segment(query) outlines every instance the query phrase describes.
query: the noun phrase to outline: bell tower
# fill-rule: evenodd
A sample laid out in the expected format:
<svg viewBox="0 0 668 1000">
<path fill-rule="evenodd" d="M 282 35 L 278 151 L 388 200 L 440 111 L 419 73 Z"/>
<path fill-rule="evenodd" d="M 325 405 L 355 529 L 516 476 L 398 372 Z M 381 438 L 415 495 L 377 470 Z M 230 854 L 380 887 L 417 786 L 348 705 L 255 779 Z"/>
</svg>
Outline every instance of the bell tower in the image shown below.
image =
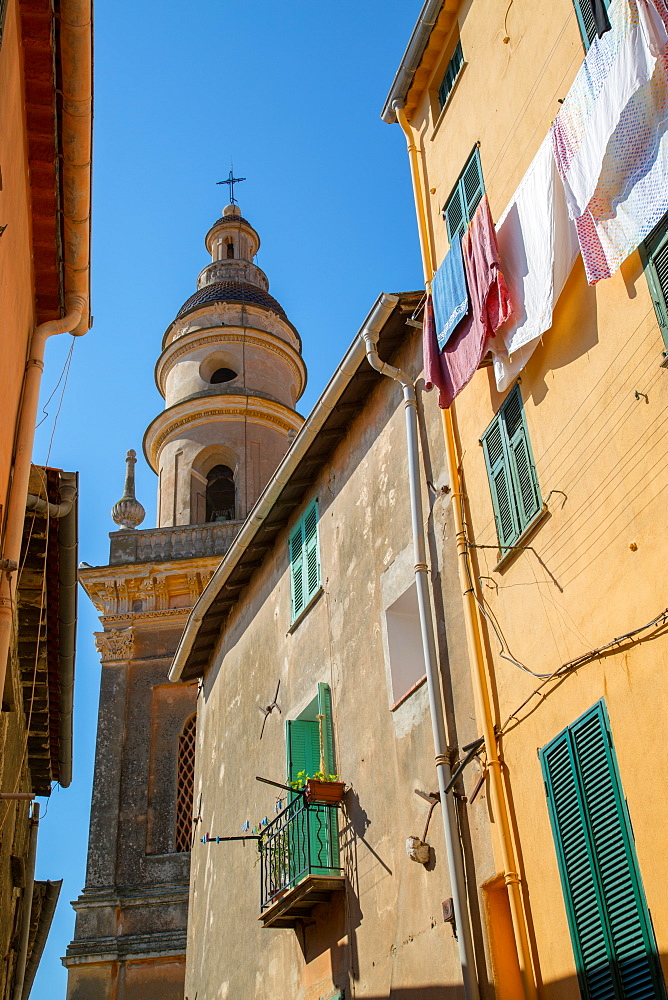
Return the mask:
<svg viewBox="0 0 668 1000">
<path fill-rule="evenodd" d="M 197 278 L 197 289 L 167 328 L 154 374 L 166 407 L 149 425 L 144 438 L 145 457 L 158 476 L 157 527 L 141 527 L 146 512 L 135 496 L 135 451 L 127 452 L 124 493 L 111 512 L 118 529 L 111 533 L 109 565 L 80 568 L 80 581 L 99 612 L 102 630 L 94 635 L 102 663 L 100 702 L 86 884 L 74 906 L 77 914 L 74 938 L 63 960 L 69 971 L 67 1000 L 183 1000 L 190 851 L 193 834 L 193 778 L 197 717 L 197 684 L 171 684 L 166 676 L 190 611 L 303 422 L 295 407 L 307 381 L 300 338 L 280 304 L 270 295 L 268 278 L 254 262 L 261 241 L 256 231 L 232 203 L 208 231 L 205 241 L 211 260 Z"/>
<path fill-rule="evenodd" d="M 270 295 L 268 278 L 254 262 L 261 240 L 252 225 L 241 216 L 238 206 L 230 204 L 208 232 L 204 241 L 212 259 L 199 274 L 196 291 L 184 304 L 166 331 L 155 374 L 158 387 L 165 400 L 165 409 L 148 427 L 144 440 L 146 459 L 159 477 L 158 527 L 244 520 L 303 422 L 294 408 L 305 387 L 306 376 L 299 335 L 279 303 Z"/>
</svg>

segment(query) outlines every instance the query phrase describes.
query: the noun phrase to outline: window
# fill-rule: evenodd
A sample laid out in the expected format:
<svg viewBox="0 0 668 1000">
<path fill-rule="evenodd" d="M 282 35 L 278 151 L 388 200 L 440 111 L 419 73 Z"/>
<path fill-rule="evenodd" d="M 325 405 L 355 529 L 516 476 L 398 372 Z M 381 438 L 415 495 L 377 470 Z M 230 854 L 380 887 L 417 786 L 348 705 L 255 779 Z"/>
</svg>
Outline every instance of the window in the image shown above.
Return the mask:
<svg viewBox="0 0 668 1000">
<path fill-rule="evenodd" d="M 335 774 L 335 760 L 330 686 L 319 682 L 317 695 L 297 720 L 286 722 L 287 764 L 288 781 L 294 781 L 300 771 L 305 771 L 311 776 L 320 771 L 320 721 L 317 716 L 322 716 L 323 745 L 323 755 L 326 774 Z"/>
<path fill-rule="evenodd" d="M 388 607 L 385 613 L 392 688 L 392 699 L 395 706 L 425 677 L 426 671 L 423 648 L 416 586 L 415 582 Z"/>
<path fill-rule="evenodd" d="M 177 773 L 177 791 L 175 845 L 175 852 L 189 852 L 191 848 L 194 788 L 194 776 L 196 733 L 196 715 L 192 715 L 186 722 L 179 738 Z"/>
<path fill-rule="evenodd" d="M 653 232 L 640 247 L 641 254 L 650 291 L 655 307 L 658 322 L 662 332 L 665 344 L 668 348 L 668 216 L 665 216 Z"/>
<path fill-rule="evenodd" d="M 447 67 L 442 81 L 438 90 L 438 95 L 439 109 L 442 110 L 446 103 L 454 87 L 456 81 L 463 66 L 464 61 L 461 40 L 458 40 L 456 47 Z"/>
<path fill-rule="evenodd" d="M 599 18 L 603 12 L 603 8 L 606 12 L 610 4 L 610 0 L 573 0 L 574 5 L 583 43 L 587 51 L 596 36 L 597 32 L 596 16 L 595 12 L 598 8 Z"/>
<path fill-rule="evenodd" d="M 324 763 L 324 773 L 328 775 L 336 773 L 330 686 L 325 683 L 319 683 L 316 697 L 296 721 L 286 721 L 287 781 L 295 781 L 302 770 L 310 777 L 321 771 L 321 763 Z M 308 833 L 309 845 L 308 856 L 311 872 L 324 873 L 339 867 L 338 832 L 336 819 L 329 807 L 311 807 L 308 822 Z M 299 830 L 294 830 L 291 842 L 291 850 L 295 857 L 305 853 L 305 838 Z"/>
<path fill-rule="evenodd" d="M 318 505 L 316 499 L 309 506 L 290 535 L 289 542 L 291 569 L 291 585 L 292 623 L 296 620 L 319 590 L 321 585 L 318 533 Z"/>
<path fill-rule="evenodd" d="M 636 857 L 629 815 L 621 786 L 608 717 L 601 701 L 540 751 L 551 822 L 581 993 L 586 1000 L 640 1000 L 648 997 L 664 999 L 666 995 L 658 961 L 655 941 Z"/>
<path fill-rule="evenodd" d="M 215 370 L 211 375 L 209 379 L 209 384 L 219 384 L 231 381 L 237 377 L 237 373 L 232 369 L 223 367 Z"/>
<path fill-rule="evenodd" d="M 516 386 L 504 402 L 482 439 L 497 529 L 499 544 L 502 549 L 512 546 L 542 508 L 542 501 L 525 420 L 519 386 Z"/>
<path fill-rule="evenodd" d="M 234 475 L 232 469 L 225 465 L 217 465 L 212 468 L 207 476 L 206 495 L 206 522 L 234 520 L 235 516 L 235 492 Z"/>
<path fill-rule="evenodd" d="M 478 148 L 476 145 L 442 210 L 446 223 L 450 243 L 456 235 L 462 236 L 472 218 L 485 190 Z"/>
</svg>

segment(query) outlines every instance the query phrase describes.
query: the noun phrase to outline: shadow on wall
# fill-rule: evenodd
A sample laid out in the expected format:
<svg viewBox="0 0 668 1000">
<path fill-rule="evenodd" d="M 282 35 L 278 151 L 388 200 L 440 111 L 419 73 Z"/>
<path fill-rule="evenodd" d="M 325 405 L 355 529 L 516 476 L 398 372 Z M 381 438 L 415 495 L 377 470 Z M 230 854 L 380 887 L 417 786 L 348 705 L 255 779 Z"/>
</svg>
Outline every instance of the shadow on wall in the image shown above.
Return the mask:
<svg viewBox="0 0 668 1000">
<path fill-rule="evenodd" d="M 365 1000 L 464 1000 L 463 987 L 427 984 L 419 986 L 391 988 L 388 993 L 376 994 L 365 994 Z M 579 1000 L 583 996 L 576 975 L 542 983 L 541 996 L 546 1000 Z M 621 970 L 616 966 L 601 971 L 605 977 L 611 973 L 617 976 Z M 615 993 L 606 989 L 605 996 L 631 996 L 622 990 Z M 665 993 L 642 993 L 646 996 L 652 996 L 659 1000 L 665 997 Z M 666 967 L 666 956 L 662 956 L 662 965 Z M 627 969 L 626 983 L 628 987 L 629 982 Z M 346 990 L 345 996 L 347 1000 L 349 995 Z"/>
<path fill-rule="evenodd" d="M 565 368 L 592 349 L 598 342 L 598 316 L 595 289 L 587 284 L 582 259 L 578 258 L 554 310 L 552 327 L 547 331 L 535 351 L 530 379 L 525 375 L 525 382 L 536 405 L 542 402 L 550 389 L 545 377 L 547 372 Z M 506 394 L 497 391 L 493 370 L 491 366 L 487 370 L 493 410 L 497 411 Z"/>
</svg>

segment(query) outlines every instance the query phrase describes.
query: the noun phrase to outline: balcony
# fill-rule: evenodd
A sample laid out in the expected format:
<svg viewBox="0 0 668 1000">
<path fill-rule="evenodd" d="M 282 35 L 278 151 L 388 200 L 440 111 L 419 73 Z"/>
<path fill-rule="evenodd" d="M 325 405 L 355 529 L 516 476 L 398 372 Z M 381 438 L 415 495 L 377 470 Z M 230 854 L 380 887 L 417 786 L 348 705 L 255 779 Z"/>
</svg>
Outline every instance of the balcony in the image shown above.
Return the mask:
<svg viewBox="0 0 668 1000">
<path fill-rule="evenodd" d="M 110 564 L 115 565 L 133 563 L 144 563 L 215 556 L 223 558 L 243 523 L 241 520 L 234 520 L 182 526 L 142 529 L 121 530 L 110 534 L 111 543 Z"/>
<path fill-rule="evenodd" d="M 314 907 L 331 899 L 333 893 L 344 889 L 345 881 L 339 860 L 338 806 L 307 801 L 305 794 L 297 794 L 293 800 L 262 832 L 260 840 L 261 904 L 260 918 L 264 927 L 279 928 L 291 928 L 310 914 Z"/>
</svg>

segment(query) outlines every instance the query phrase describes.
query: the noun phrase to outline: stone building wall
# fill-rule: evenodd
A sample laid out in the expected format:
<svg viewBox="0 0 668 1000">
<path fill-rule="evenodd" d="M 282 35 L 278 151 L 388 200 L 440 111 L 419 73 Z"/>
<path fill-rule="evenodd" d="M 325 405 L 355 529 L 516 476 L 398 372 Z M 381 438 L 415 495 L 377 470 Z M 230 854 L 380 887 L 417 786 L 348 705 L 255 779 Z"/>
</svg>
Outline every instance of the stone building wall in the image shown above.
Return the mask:
<svg viewBox="0 0 668 1000">
<path fill-rule="evenodd" d="M 459 996 L 461 972 L 451 925 L 444 922 L 442 904 L 451 894 L 439 810 L 434 811 L 427 838 L 433 853 L 426 868 L 407 858 L 405 838 L 422 834 L 429 806 L 413 790 L 434 791 L 436 782 L 426 684 L 420 685 L 396 708 L 388 654 L 387 610 L 412 586 L 414 576 L 403 405 L 398 384 L 382 379 L 277 539 L 230 616 L 202 688 L 198 720 L 196 795 L 201 815 L 192 860 L 186 994 L 190 997 L 255 997 L 259 1000 L 325 1000 L 346 989 L 346 996 L 450 996 Z M 286 778 L 285 720 L 296 718 L 315 697 L 318 681 L 331 685 L 337 771 L 350 787 L 339 820 L 347 891 L 322 904 L 297 929 L 264 929 L 259 922 L 259 868 L 254 843 L 200 844 L 203 833 L 231 837 L 273 815 L 277 798 L 285 794 L 255 780 L 256 774 L 282 783 Z M 453 558 L 451 507 L 444 470 L 441 426 L 434 397 L 419 392 L 423 458 L 424 510 L 434 582 L 434 606 L 444 684 L 457 706 L 458 728 L 451 727 L 450 740 L 462 744 L 476 737 L 458 585 L 452 569 L 442 570 Z M 288 535 L 293 524 L 316 495 L 319 506 L 320 555 L 323 591 L 295 628 L 291 628 Z M 476 866 L 474 883 L 494 875 L 484 792 L 463 817 Z M 406 347 L 392 362 L 419 371 L 420 339 L 406 326 Z M 280 679 L 279 706 L 267 719 L 262 741 L 259 707 L 269 703 Z M 472 906 L 483 979 L 485 960 L 476 894 Z"/>
</svg>

